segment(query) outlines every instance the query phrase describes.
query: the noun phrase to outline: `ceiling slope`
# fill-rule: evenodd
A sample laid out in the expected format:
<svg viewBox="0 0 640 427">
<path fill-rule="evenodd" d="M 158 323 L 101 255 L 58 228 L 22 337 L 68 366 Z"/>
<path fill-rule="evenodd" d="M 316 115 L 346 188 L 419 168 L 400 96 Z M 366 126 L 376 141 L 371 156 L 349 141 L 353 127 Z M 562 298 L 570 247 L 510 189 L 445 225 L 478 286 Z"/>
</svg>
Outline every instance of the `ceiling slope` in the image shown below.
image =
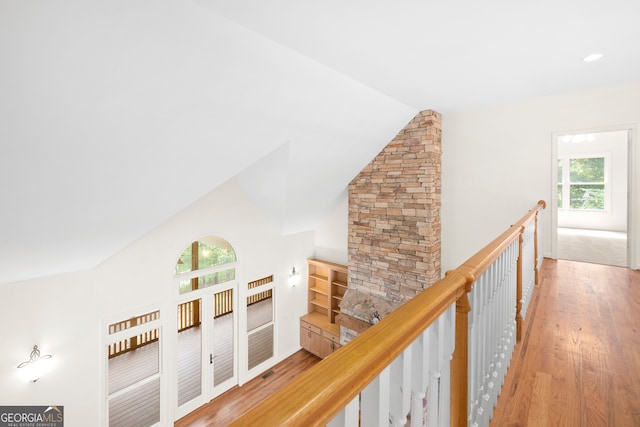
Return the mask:
<svg viewBox="0 0 640 427">
<path fill-rule="evenodd" d="M 106 1 L 59 0 L 55 2 L 0 1 L 0 284 L 91 268 L 229 179 L 236 177 L 256 204 L 285 234 L 312 228 L 343 194 L 348 183 L 419 110 L 432 108 L 443 114 L 640 78 L 640 3 L 626 0 L 541 1 L 530 3 L 461 0 L 449 2 L 407 0 L 389 1 L 210 0 Z M 601 61 L 583 64 L 581 58 L 595 51 L 605 54 Z"/>
<path fill-rule="evenodd" d="M 640 25 L 640 2 L 625 0 L 600 1 L 596 0 L 565 1 L 541 0 L 533 2 L 456 0 L 452 1 L 412 0 L 351 0 L 328 0 L 317 2 L 294 0 L 274 0 L 267 2 L 251 0 L 197 0 L 198 2 L 279 43 L 318 61 L 417 110 L 434 109 L 444 114 L 523 99 L 638 79 L 640 75 Z M 580 59 L 594 52 L 604 53 L 602 61 L 586 64 Z"/>
<path fill-rule="evenodd" d="M 288 155 L 281 199 L 287 205 L 276 210 L 283 233 L 309 228 L 315 215 L 330 206 L 319 206 L 310 216 L 306 189 L 311 184 L 321 200 L 335 200 L 349 178 L 413 115 L 413 109 L 325 66 L 194 3 L 173 1 L 145 2 L 88 2 L 65 0 L 54 2 L 0 2 L 0 141 L 3 150 L 0 159 L 0 284 L 91 268 L 158 225 L 194 201 L 287 143 Z M 266 212 L 273 208 L 261 203 Z"/>
</svg>

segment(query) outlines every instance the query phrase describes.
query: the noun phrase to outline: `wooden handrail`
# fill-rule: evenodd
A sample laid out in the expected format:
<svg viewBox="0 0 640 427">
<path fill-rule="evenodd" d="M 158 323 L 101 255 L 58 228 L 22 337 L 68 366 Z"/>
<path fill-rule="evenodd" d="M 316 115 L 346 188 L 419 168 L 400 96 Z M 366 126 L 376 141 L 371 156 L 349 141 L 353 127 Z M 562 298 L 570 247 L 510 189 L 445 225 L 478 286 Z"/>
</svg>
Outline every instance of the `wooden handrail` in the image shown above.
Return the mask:
<svg viewBox="0 0 640 427">
<path fill-rule="evenodd" d="M 280 391 L 272 395 L 249 412 L 230 425 L 234 426 L 264 425 L 293 426 L 322 426 L 327 424 L 412 342 L 450 306 L 466 292 L 467 279 L 458 273 L 453 272 L 397 309 L 378 323 L 320 362 L 302 373 Z"/>
<path fill-rule="evenodd" d="M 498 257 L 520 234 L 524 228 L 534 219 L 539 211 L 546 208 L 546 202 L 541 200 L 518 221 L 508 229 L 462 264 L 457 270 L 462 270 L 463 274 L 469 274 L 475 278 L 479 277 Z"/>
<path fill-rule="evenodd" d="M 444 278 L 425 290 L 384 318 L 379 323 L 365 331 L 343 347 L 301 374 L 279 391 L 269 397 L 243 416 L 233 422 L 230 426 L 267 425 L 290 426 L 325 426 L 447 309 L 470 291 L 473 281 L 483 273 L 536 215 L 538 211 L 547 205 L 541 200 L 529 213 L 459 267 L 447 273 Z M 459 404 L 466 408 L 466 395 L 457 390 L 464 402 Z M 466 421 L 466 416 L 462 415 L 460 424 Z"/>
</svg>

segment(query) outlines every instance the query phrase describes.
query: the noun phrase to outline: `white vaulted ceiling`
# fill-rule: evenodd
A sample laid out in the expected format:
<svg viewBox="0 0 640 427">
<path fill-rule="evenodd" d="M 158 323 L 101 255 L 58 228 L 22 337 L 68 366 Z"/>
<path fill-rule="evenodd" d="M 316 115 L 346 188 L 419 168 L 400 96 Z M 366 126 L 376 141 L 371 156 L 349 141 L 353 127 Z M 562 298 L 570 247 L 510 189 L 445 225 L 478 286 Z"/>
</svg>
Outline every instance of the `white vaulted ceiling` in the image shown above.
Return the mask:
<svg viewBox="0 0 640 427">
<path fill-rule="evenodd" d="M 473 2 L 397 1 L 204 0 L 114 1 L 94 0 L 20 1 L 0 0 L 0 283 L 85 269 L 96 265 L 233 176 L 283 233 L 312 229 L 344 191 L 348 182 L 419 110 L 431 108 L 446 114 L 543 95 L 637 79 L 640 74 L 640 2 L 622 1 Z M 585 65 L 580 59 L 593 52 L 604 52 L 603 60 Z M 310 203 L 309 193 L 325 203 Z"/>
</svg>

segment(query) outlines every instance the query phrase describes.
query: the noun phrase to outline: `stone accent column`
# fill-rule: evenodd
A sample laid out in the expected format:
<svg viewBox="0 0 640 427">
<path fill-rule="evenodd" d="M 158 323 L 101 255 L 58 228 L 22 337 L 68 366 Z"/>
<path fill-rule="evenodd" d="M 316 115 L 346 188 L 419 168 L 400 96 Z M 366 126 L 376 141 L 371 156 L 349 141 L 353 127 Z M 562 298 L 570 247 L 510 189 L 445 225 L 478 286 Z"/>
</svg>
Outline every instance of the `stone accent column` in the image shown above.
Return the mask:
<svg viewBox="0 0 640 427">
<path fill-rule="evenodd" d="M 348 243 L 349 273 L 349 287 L 341 305 L 341 311 L 348 315 L 368 322 L 376 312 L 382 317 L 440 279 L 441 224 L 440 219 L 441 197 L 441 114 L 430 110 L 419 112 L 406 126 L 361 172 L 349 185 L 349 230 Z"/>
</svg>

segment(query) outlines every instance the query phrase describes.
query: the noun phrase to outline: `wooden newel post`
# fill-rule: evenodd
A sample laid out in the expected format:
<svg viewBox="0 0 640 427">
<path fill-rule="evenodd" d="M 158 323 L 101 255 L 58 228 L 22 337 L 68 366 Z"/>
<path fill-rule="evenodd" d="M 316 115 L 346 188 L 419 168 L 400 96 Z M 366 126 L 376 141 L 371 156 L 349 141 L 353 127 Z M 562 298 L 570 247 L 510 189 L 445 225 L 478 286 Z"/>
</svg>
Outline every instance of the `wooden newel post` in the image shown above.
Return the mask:
<svg viewBox="0 0 640 427">
<path fill-rule="evenodd" d="M 522 315 L 522 299 L 523 297 L 522 292 L 523 270 L 523 247 L 524 239 L 523 235 L 525 227 L 523 226 L 521 229 L 518 240 L 518 252 L 516 282 L 516 338 L 518 343 L 521 340 L 523 320 Z"/>
<path fill-rule="evenodd" d="M 469 279 L 467 293 L 463 294 L 456 302 L 456 322 L 455 345 L 451 367 L 451 394 L 450 399 L 451 409 L 451 427 L 457 427 L 467 426 L 468 417 L 468 327 L 468 314 L 471 310 L 468 295 L 471 289 L 473 283 L 473 279 Z"/>
</svg>

